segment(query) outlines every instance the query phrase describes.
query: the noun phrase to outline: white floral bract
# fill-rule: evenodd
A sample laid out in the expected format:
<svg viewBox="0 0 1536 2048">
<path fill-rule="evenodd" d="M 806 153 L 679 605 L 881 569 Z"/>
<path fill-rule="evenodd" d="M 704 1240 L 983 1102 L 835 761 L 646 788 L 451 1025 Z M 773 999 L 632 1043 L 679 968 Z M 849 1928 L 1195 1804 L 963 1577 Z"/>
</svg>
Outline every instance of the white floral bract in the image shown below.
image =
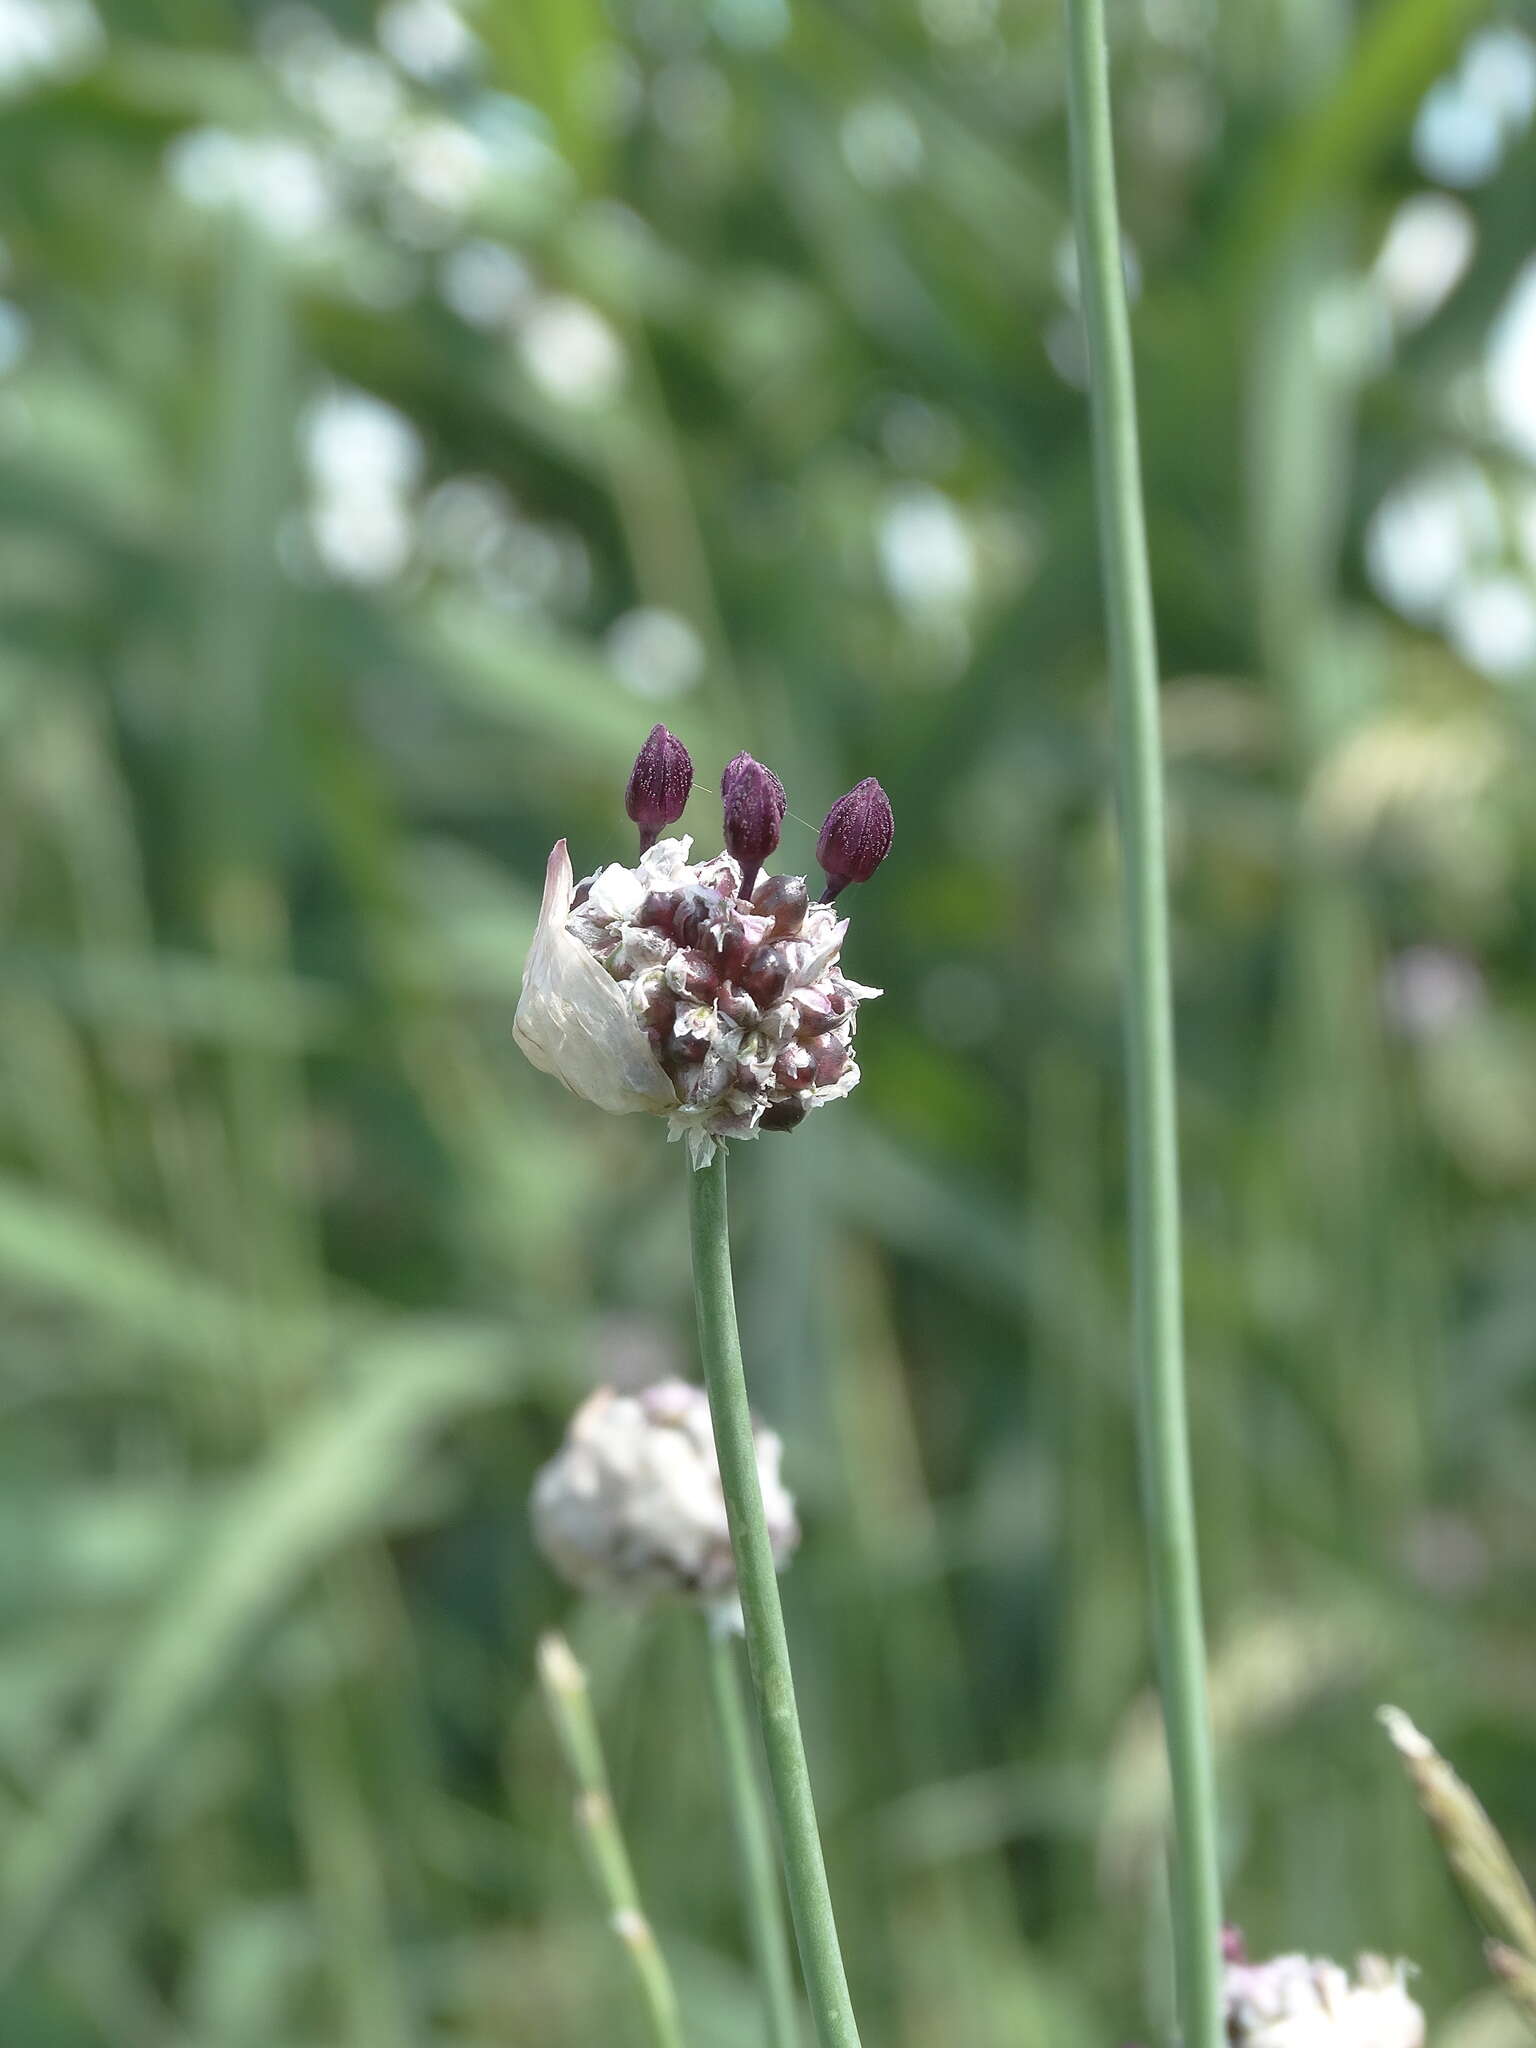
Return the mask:
<svg viewBox="0 0 1536 2048">
<path fill-rule="evenodd" d="M 1406 1966 L 1369 1955 L 1359 1958 L 1354 1978 L 1332 1961 L 1296 1954 L 1277 1957 L 1262 1963 L 1232 1962 L 1226 1966 L 1224 1984 L 1228 2037 L 1239 2048 L 1424 2048 L 1425 2016 L 1406 1990 Z"/>
<path fill-rule="evenodd" d="M 516 1040 L 536 1065 L 591 1102 L 618 1113 L 641 1109 L 668 1115 L 670 1137 L 687 1139 L 693 1164 L 706 1165 L 720 1140 L 793 1127 L 811 1111 L 848 1094 L 860 1078 L 852 1047 L 858 1004 L 880 992 L 846 979 L 839 965 L 847 921 L 830 906 L 811 902 L 800 877 L 758 878 L 751 905 L 741 900 L 741 869 L 728 855 L 691 864 L 689 838 L 661 838 L 632 868 L 610 864 L 574 890 L 563 841 L 551 856 L 544 901 L 514 1026 Z"/>
<path fill-rule="evenodd" d="M 678 1593 L 716 1609 L 734 1599 L 736 1581 L 724 1501 L 706 1394 L 701 1388 L 671 1377 L 632 1394 L 599 1388 L 575 1413 L 560 1452 L 542 1468 L 535 1481 L 530 1509 L 538 1543 L 561 1574 L 580 1587 L 640 1599 Z M 794 1504 L 780 1477 L 781 1441 L 775 1433 L 758 1425 L 755 1431 L 758 1471 L 768 1532 L 776 1563 L 781 1569 L 800 1539 Z"/>
<path fill-rule="evenodd" d="M 573 891 L 572 871 L 565 840 L 560 840 L 549 857 L 539 921 L 524 971 L 522 990 L 513 1025 L 515 1040 L 536 1068 L 555 1076 L 572 1092 L 613 1114 L 674 1109 L 677 1095 L 621 989 L 589 950 L 567 931 Z"/>
</svg>

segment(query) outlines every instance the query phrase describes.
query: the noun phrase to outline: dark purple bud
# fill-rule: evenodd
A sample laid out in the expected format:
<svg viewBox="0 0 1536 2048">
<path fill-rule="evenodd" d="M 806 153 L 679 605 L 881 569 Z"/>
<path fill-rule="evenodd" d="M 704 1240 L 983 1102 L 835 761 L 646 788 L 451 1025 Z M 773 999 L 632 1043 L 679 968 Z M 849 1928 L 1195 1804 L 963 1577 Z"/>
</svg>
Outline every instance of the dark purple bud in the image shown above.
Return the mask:
<svg viewBox="0 0 1536 2048">
<path fill-rule="evenodd" d="M 748 1064 L 737 1064 L 732 1085 L 735 1093 L 748 1103 L 754 1102 L 767 1094 L 767 1084 Z"/>
<path fill-rule="evenodd" d="M 793 936 L 800 931 L 808 904 L 808 890 L 803 879 L 795 875 L 769 876 L 759 883 L 753 899 L 753 907 L 758 915 L 771 918 L 775 935 L 782 937 Z"/>
<path fill-rule="evenodd" d="M 831 902 L 848 883 L 868 881 L 888 853 L 893 839 L 894 824 L 890 803 L 877 780 L 867 777 L 833 805 L 822 827 L 817 844 L 817 860 L 829 879 L 820 901 Z"/>
<path fill-rule="evenodd" d="M 781 783 L 776 775 L 748 753 L 742 752 L 731 760 L 721 774 L 721 801 L 727 802 L 741 777 L 762 778 L 771 794 L 778 819 L 781 821 L 785 813 L 787 800 Z"/>
<path fill-rule="evenodd" d="M 661 1057 L 669 1051 L 678 1008 L 676 999 L 664 988 L 649 1000 L 646 1006 L 643 1019 L 648 1038 L 654 1051 Z"/>
<path fill-rule="evenodd" d="M 758 948 L 748 957 L 737 979 L 741 988 L 761 1007 L 766 1007 L 778 1001 L 788 980 L 790 961 L 782 949 L 772 943 Z"/>
<path fill-rule="evenodd" d="M 719 989 L 719 974 L 715 963 L 698 951 L 682 949 L 673 954 L 665 970 L 667 985 L 678 995 L 696 1003 L 703 1003 L 713 999 Z"/>
<path fill-rule="evenodd" d="M 635 923 L 643 928 L 651 928 L 669 933 L 679 905 L 677 891 L 659 891 L 648 894 L 643 900 L 635 917 Z"/>
<path fill-rule="evenodd" d="M 754 949 L 754 939 L 750 939 L 738 925 L 730 924 L 717 929 L 713 936 L 720 975 L 728 981 L 737 978 L 749 953 Z"/>
<path fill-rule="evenodd" d="M 749 902 L 760 865 L 777 847 L 786 806 L 785 793 L 776 775 L 744 752 L 729 762 L 720 780 L 726 849 L 742 868 L 741 896 Z"/>
<path fill-rule="evenodd" d="M 742 1030 L 750 1030 L 756 1026 L 760 1018 L 758 1006 L 744 989 L 727 986 L 716 1000 L 717 1014 L 724 1020 Z"/>
<path fill-rule="evenodd" d="M 792 1130 L 804 1121 L 809 1112 L 809 1107 L 802 1097 L 793 1096 L 769 1106 L 760 1120 L 759 1128 L 764 1131 L 785 1131 Z"/>
<path fill-rule="evenodd" d="M 793 1042 L 780 1052 L 775 1062 L 774 1077 L 780 1087 L 795 1090 L 808 1086 L 814 1077 L 815 1063 L 813 1055 L 802 1046 Z"/>
<path fill-rule="evenodd" d="M 835 989 L 824 992 L 813 987 L 797 991 L 795 1001 L 800 1014 L 799 1035 L 803 1038 L 811 1038 L 833 1029 L 848 1014 L 849 1000 L 846 994 Z"/>
<path fill-rule="evenodd" d="M 682 891 L 679 896 L 673 919 L 672 929 L 678 944 L 685 947 L 696 948 L 703 946 L 709 934 L 710 908 L 708 900 L 698 892 Z"/>
<path fill-rule="evenodd" d="M 704 1109 L 718 1101 L 732 1086 L 736 1068 L 734 1059 L 707 1056 L 700 1062 L 691 1064 L 679 1078 L 678 1085 L 686 1106 Z"/>
<path fill-rule="evenodd" d="M 815 1083 L 819 1086 L 829 1086 L 841 1078 L 850 1063 L 851 1055 L 849 1048 L 841 1040 L 824 1038 L 815 1042 L 810 1049 Z"/>
<path fill-rule="evenodd" d="M 682 817 L 691 788 L 694 770 L 686 747 L 662 724 L 655 725 L 637 756 L 626 790 L 625 810 L 639 828 L 642 854 L 654 843 L 662 830 Z"/>
</svg>

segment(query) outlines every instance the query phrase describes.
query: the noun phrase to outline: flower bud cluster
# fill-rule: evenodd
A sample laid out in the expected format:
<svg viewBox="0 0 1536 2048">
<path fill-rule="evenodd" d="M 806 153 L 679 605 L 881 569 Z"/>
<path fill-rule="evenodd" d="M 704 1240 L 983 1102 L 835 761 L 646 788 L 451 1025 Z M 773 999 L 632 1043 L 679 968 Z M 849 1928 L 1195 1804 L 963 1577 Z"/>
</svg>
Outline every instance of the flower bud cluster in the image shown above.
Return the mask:
<svg viewBox="0 0 1536 2048">
<path fill-rule="evenodd" d="M 736 1582 L 724 1500 L 706 1396 L 702 1388 L 670 1377 L 631 1394 L 603 1387 L 589 1397 L 573 1417 L 563 1447 L 536 1477 L 531 1505 L 536 1540 L 558 1570 L 580 1588 L 640 1599 L 679 1594 L 715 1608 L 734 1599 Z M 759 1425 L 755 1431 L 758 1473 L 774 1560 L 781 1570 L 800 1540 L 794 1504 L 780 1477 L 781 1441 L 775 1433 Z"/>
<path fill-rule="evenodd" d="M 686 1138 L 695 1164 L 707 1163 L 720 1139 L 794 1128 L 814 1109 L 848 1094 L 860 1078 L 852 1047 L 858 1004 L 880 992 L 846 978 L 839 965 L 847 922 L 828 905 L 812 903 L 800 877 L 760 875 L 749 902 L 741 899 L 742 868 L 728 853 L 692 865 L 689 838 L 665 838 L 643 853 L 636 867 L 608 866 L 577 886 L 565 928 L 624 990 L 630 1010 L 678 1097 L 669 1117 L 670 1136 Z"/>
<path fill-rule="evenodd" d="M 850 1093 L 860 1075 L 851 1050 L 858 1003 L 880 992 L 848 980 L 839 968 L 846 923 L 828 906 L 849 883 L 868 881 L 891 849 L 892 809 L 878 782 L 868 777 L 835 803 L 820 832 L 817 854 L 828 881 L 815 904 L 802 877 L 763 875 L 762 864 L 778 847 L 787 801 L 778 776 L 745 752 L 731 759 L 720 779 L 725 851 L 712 860 L 690 865 L 691 840 L 658 836 L 682 816 L 692 789 L 693 763 L 683 742 L 658 723 L 639 751 L 626 789 L 625 810 L 640 832 L 638 865 L 609 865 L 575 886 L 566 841 L 552 848 L 513 1027 L 515 1041 L 532 1063 L 582 1098 L 614 1114 L 666 1114 L 671 1138 L 686 1138 L 694 1167 L 707 1166 L 722 1139 L 793 1129 L 814 1109 Z"/>
<path fill-rule="evenodd" d="M 1228 2039 L 1239 2048 L 1424 2048 L 1425 2015 L 1407 1992 L 1405 1966 L 1369 1954 L 1358 1959 L 1354 1978 L 1332 1961 L 1292 1954 L 1257 1963 L 1230 1959 L 1225 1969 L 1224 1988 Z"/>
</svg>

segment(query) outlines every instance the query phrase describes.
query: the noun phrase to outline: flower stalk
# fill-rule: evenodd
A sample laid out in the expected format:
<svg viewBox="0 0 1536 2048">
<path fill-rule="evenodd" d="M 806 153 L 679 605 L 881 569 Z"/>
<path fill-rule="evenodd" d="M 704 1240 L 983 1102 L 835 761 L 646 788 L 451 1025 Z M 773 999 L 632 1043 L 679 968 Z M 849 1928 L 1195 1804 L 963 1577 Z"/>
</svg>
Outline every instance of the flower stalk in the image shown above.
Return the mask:
<svg viewBox="0 0 1536 2048">
<path fill-rule="evenodd" d="M 700 1344 L 743 1612 L 751 1672 L 779 1826 L 787 1892 L 819 2048 L 860 2048 L 832 1907 L 797 1708 L 772 1548 L 763 1512 L 753 1433 L 737 1325 L 729 1245 L 725 1155 L 723 1150 L 688 1173 L 691 1241 Z"/>
<path fill-rule="evenodd" d="M 598 1727 L 590 1702 L 585 1673 L 562 1636 L 551 1633 L 540 1640 L 537 1666 L 551 1720 L 576 1790 L 574 1806 L 578 1828 L 614 1932 L 631 1966 L 647 2022 L 652 2048 L 686 2048 L 676 1994 L 667 1964 L 642 1907 L 630 1857 L 614 1808 Z"/>
<path fill-rule="evenodd" d="M 749 1930 L 764 2010 L 765 2036 L 770 2048 L 800 2048 L 797 1989 L 784 1914 L 777 1859 L 738 1664 L 734 1629 L 709 1621 L 706 1630 L 710 1686 L 722 1762 L 736 1840 Z"/>
<path fill-rule="evenodd" d="M 1088 353 L 1095 467 L 1115 718 L 1118 799 L 1127 893 L 1126 1043 L 1136 1345 L 1143 1480 L 1174 1823 L 1174 1899 L 1180 2002 L 1185 2048 L 1220 2048 L 1223 2041 L 1217 1817 L 1184 1378 L 1174 1063 L 1157 665 L 1129 327 L 1116 189 L 1103 0 L 1066 0 L 1074 212 Z"/>
</svg>

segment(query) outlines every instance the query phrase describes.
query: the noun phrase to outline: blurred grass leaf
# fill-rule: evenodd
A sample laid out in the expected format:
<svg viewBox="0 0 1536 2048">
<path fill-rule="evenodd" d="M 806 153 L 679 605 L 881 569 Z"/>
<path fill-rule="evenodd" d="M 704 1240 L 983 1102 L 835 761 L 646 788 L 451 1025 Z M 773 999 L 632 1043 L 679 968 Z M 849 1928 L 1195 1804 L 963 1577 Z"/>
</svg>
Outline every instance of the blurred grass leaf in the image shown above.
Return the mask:
<svg viewBox="0 0 1536 2048">
<path fill-rule="evenodd" d="M 260 1633 L 300 1591 L 319 1565 L 371 1528 L 443 1430 L 504 1400 L 516 1382 L 506 1346 L 499 1338 L 449 1331 L 396 1332 L 379 1347 L 365 1347 L 349 1361 L 353 1384 L 298 1419 L 242 1487 L 204 1550 L 112 1677 L 100 1728 L 64 1766 L 16 1833 L 6 1854 L 0 1919 L 0 1971 L 12 1971 L 41 1940 L 113 1829 L 162 1764 L 171 1746 L 249 1654 Z"/>
</svg>

